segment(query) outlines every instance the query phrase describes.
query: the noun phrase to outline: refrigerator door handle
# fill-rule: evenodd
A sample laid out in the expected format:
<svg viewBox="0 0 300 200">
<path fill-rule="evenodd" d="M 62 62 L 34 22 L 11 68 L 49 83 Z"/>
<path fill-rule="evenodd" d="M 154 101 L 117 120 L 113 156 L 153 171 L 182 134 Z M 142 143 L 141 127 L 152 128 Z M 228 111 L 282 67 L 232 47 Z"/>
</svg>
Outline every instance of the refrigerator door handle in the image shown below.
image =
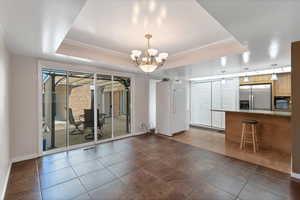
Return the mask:
<svg viewBox="0 0 300 200">
<path fill-rule="evenodd" d="M 250 94 L 248 98 L 249 100 L 249 108 L 251 111 L 252 107 L 252 103 L 251 96 Z"/>
<path fill-rule="evenodd" d="M 251 100 L 252 104 L 252 111 L 254 108 L 254 95 L 250 96 L 253 98 Z"/>
</svg>

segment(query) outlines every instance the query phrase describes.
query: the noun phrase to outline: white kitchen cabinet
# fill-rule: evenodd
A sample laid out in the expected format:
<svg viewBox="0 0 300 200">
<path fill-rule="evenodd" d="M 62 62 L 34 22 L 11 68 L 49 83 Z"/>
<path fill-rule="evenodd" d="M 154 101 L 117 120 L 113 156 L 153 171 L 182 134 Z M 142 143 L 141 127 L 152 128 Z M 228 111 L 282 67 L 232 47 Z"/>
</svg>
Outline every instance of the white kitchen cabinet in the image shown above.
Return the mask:
<svg viewBox="0 0 300 200">
<path fill-rule="evenodd" d="M 226 79 L 225 83 L 222 83 L 222 109 L 229 110 L 238 108 L 239 90 L 239 79 L 237 78 L 233 79 Z"/>
<path fill-rule="evenodd" d="M 215 128 L 221 129 L 225 129 L 225 112 L 221 111 L 212 111 L 212 127 Z"/>
<path fill-rule="evenodd" d="M 192 83 L 191 86 L 191 124 L 194 125 L 198 125 L 211 126 L 211 82 L 207 82 L 203 83 Z"/>
<path fill-rule="evenodd" d="M 221 112 L 221 129 L 225 129 L 225 123 L 226 125 L 225 118 L 225 112 Z"/>
<path fill-rule="evenodd" d="M 217 128 L 221 128 L 222 124 L 222 113 L 224 112 L 216 111 L 212 111 L 212 127 Z"/>
<path fill-rule="evenodd" d="M 212 109 L 221 109 L 222 107 L 222 85 L 221 81 L 213 81 L 212 84 Z"/>
<path fill-rule="evenodd" d="M 239 96 L 239 78 L 234 78 L 230 79 L 226 79 L 225 82 L 220 80 L 213 81 L 209 81 L 204 83 L 191 83 L 191 125 L 201 125 L 210 126 L 214 128 L 225 129 L 225 112 L 219 111 L 212 111 L 213 109 L 220 110 L 233 110 L 238 108 Z"/>
</svg>

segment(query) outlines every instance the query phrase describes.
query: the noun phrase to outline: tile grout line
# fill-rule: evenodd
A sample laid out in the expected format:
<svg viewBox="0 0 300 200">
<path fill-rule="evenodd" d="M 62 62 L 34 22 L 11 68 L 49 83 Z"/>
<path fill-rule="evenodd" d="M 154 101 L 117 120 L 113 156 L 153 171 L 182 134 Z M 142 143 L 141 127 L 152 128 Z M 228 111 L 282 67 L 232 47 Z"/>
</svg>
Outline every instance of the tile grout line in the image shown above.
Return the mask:
<svg viewBox="0 0 300 200">
<path fill-rule="evenodd" d="M 249 178 L 255 173 L 255 169 L 259 168 L 258 167 L 257 164 L 254 170 L 253 168 L 253 170 L 248 176 L 246 180 L 246 182 L 243 186 L 239 192 L 236 197 L 236 199 L 238 199 L 241 193 L 247 185 L 249 181 Z"/>
<path fill-rule="evenodd" d="M 43 200 L 43 196 L 42 192 L 41 183 L 39 169 L 37 161 L 37 159 L 35 159 L 35 165 L 38 177 L 38 183 L 40 192 L 41 198 Z"/>
<path fill-rule="evenodd" d="M 78 176 L 78 175 L 74 169 L 72 165 L 71 166 L 70 164 L 71 168 L 75 174 L 76 175 L 76 179 L 78 179 L 78 180 L 81 185 L 85 190 L 89 197 L 90 197 L 90 196 L 87 189 L 83 183 L 82 182 L 80 178 L 82 176 Z M 73 197 L 75 198 L 81 196 L 82 194 L 77 195 L 79 196 Z"/>
</svg>

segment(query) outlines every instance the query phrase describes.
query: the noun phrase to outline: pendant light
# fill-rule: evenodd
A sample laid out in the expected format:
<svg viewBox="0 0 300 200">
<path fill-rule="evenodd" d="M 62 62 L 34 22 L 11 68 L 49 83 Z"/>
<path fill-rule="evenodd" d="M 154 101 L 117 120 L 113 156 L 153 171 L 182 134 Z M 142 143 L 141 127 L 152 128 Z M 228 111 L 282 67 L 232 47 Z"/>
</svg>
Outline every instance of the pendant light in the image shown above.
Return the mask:
<svg viewBox="0 0 300 200">
<path fill-rule="evenodd" d="M 278 80 L 277 74 L 275 72 L 274 66 L 275 68 L 277 65 L 278 64 L 273 64 L 271 65 L 273 68 L 273 72 L 271 78 L 272 81 Z"/>
<path fill-rule="evenodd" d="M 249 77 L 247 75 L 247 71 L 245 74 L 246 75 L 243 79 L 243 82 L 249 82 Z M 246 72 L 248 69 L 249 68 L 245 68 Z"/>
<path fill-rule="evenodd" d="M 249 82 L 249 77 L 247 76 L 245 76 L 243 80 L 243 82 Z"/>
<path fill-rule="evenodd" d="M 278 80 L 277 74 L 275 73 L 273 73 L 271 77 L 272 82 L 273 81 Z"/>
<path fill-rule="evenodd" d="M 224 76 L 223 77 L 221 81 L 221 84 L 225 84 L 226 82 L 226 81 L 224 77 Z M 221 71 L 223 75 L 225 74 L 224 73 L 227 71 L 223 70 Z"/>
</svg>

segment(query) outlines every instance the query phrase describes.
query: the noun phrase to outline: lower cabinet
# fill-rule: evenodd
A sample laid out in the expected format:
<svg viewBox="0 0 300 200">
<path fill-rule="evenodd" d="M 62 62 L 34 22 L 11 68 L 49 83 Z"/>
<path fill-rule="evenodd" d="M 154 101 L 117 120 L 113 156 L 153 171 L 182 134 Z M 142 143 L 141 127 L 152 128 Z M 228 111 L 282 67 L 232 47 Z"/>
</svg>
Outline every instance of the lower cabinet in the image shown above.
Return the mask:
<svg viewBox="0 0 300 200">
<path fill-rule="evenodd" d="M 221 126 L 222 129 L 225 129 L 225 123 L 226 125 L 225 120 L 225 112 L 221 112 L 222 117 Z"/>
<path fill-rule="evenodd" d="M 221 129 L 225 129 L 225 112 L 217 111 L 212 111 L 212 127 L 215 128 Z"/>
</svg>

